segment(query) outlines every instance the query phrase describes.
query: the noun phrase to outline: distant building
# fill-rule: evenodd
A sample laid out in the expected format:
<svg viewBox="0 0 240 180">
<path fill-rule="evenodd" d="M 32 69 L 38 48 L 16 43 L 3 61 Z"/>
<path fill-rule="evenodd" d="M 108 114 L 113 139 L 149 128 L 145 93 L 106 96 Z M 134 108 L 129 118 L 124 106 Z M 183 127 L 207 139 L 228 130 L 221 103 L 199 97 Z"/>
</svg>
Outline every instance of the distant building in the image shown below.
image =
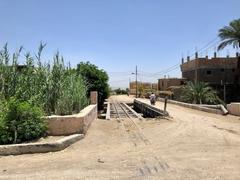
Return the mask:
<svg viewBox="0 0 240 180">
<path fill-rule="evenodd" d="M 186 83 L 186 79 L 182 78 L 161 78 L 163 79 L 159 79 L 158 82 L 158 90 L 161 91 L 165 91 L 169 90 L 169 87 L 174 86 L 180 86 L 185 84 Z"/>
<path fill-rule="evenodd" d="M 198 58 L 197 53 L 194 60 L 190 60 L 188 56 L 187 61 L 187 62 L 182 61 L 181 69 L 182 73 L 182 77 L 194 82 L 195 81 L 200 81 L 209 83 L 214 89 L 218 90 L 219 94 L 222 99 L 224 99 L 224 86 L 225 84 L 226 100 L 227 102 L 231 101 L 235 101 L 240 99 L 240 61 L 238 56 L 240 55 L 236 54 L 236 57 L 216 57 L 216 52 L 214 57 L 210 59 L 207 58 L 209 57 L 202 58 Z"/>
<path fill-rule="evenodd" d="M 158 87 L 157 83 L 141 82 L 139 81 L 137 82 L 138 94 L 143 94 L 151 92 L 153 92 L 157 91 L 157 87 Z M 129 90 L 131 95 L 136 95 L 136 82 L 134 81 L 132 82 L 130 82 L 129 85 Z"/>
<path fill-rule="evenodd" d="M 159 90 L 158 89 L 158 83 L 152 83 L 152 89 L 155 91 Z"/>
</svg>

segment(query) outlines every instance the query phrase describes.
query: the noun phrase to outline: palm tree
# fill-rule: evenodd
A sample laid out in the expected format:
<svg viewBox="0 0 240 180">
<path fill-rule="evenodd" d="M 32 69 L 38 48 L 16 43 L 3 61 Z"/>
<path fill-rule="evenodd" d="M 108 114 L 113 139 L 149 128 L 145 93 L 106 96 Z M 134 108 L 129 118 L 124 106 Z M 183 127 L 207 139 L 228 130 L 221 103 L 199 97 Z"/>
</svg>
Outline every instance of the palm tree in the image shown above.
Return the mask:
<svg viewBox="0 0 240 180">
<path fill-rule="evenodd" d="M 213 90 L 208 84 L 209 83 L 199 82 L 194 83 L 192 82 L 188 82 L 183 88 L 181 99 L 186 102 L 192 103 L 195 104 L 204 104 L 202 103 L 211 104 L 217 104 L 221 102 L 220 98 L 217 95 L 216 91 Z"/>
<path fill-rule="evenodd" d="M 229 24 L 229 26 L 226 26 L 219 30 L 219 34 L 218 35 L 222 41 L 218 47 L 218 50 L 220 50 L 224 48 L 228 45 L 233 45 L 233 48 L 240 48 L 240 19 L 238 19 L 231 21 Z"/>
</svg>

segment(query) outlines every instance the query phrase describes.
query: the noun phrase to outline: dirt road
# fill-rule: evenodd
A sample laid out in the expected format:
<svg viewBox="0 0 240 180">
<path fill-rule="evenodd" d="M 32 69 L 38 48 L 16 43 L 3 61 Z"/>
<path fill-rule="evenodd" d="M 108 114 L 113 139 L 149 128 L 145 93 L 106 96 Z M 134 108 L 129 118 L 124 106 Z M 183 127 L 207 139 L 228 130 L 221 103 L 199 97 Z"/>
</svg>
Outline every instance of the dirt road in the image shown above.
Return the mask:
<svg viewBox="0 0 240 180">
<path fill-rule="evenodd" d="M 105 179 L 148 179 L 185 180 L 189 179 L 194 180 L 204 179 L 227 180 L 240 180 L 240 117 L 215 115 L 168 104 L 168 110 L 173 120 L 155 119 L 147 119 L 142 121 L 136 120 L 141 133 L 148 141 L 140 141 L 135 133 L 131 133 L 130 125 L 127 130 L 122 127 L 122 124 L 117 121 L 96 120 L 92 125 L 86 137 L 63 151 L 54 153 L 38 154 L 14 156 L 0 157 L 0 179 Z M 126 96 L 113 96 L 112 99 L 120 101 L 132 101 L 132 99 Z M 163 103 L 157 102 L 156 106 L 163 108 Z"/>
</svg>

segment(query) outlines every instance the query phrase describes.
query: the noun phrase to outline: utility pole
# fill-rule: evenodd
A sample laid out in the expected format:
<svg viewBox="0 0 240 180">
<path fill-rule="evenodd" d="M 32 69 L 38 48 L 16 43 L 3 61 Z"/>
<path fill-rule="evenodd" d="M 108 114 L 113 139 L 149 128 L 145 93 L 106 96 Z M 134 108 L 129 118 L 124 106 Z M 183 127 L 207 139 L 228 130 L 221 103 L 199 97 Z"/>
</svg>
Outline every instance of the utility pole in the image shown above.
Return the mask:
<svg viewBox="0 0 240 180">
<path fill-rule="evenodd" d="M 135 71 L 136 79 L 136 99 L 138 96 L 138 90 L 137 77 L 137 72 L 138 74 L 137 69 L 137 65 L 136 67 L 136 73 Z"/>
<path fill-rule="evenodd" d="M 198 67 L 197 68 L 198 64 L 197 65 L 198 58 L 198 54 L 197 47 L 194 49 L 196 50 L 195 55 L 195 64 L 194 62 L 195 68 L 195 85 L 198 81 L 198 71 L 197 73 L 198 69 L 197 71 Z"/>
<path fill-rule="evenodd" d="M 224 62 L 224 85 L 223 89 L 224 93 L 223 91 L 224 95 L 224 101 L 226 104 L 226 87 L 227 79 L 226 74 L 227 76 L 226 71 L 226 59 Z"/>
<path fill-rule="evenodd" d="M 224 101 L 226 104 L 226 82 L 224 82 Z"/>
</svg>

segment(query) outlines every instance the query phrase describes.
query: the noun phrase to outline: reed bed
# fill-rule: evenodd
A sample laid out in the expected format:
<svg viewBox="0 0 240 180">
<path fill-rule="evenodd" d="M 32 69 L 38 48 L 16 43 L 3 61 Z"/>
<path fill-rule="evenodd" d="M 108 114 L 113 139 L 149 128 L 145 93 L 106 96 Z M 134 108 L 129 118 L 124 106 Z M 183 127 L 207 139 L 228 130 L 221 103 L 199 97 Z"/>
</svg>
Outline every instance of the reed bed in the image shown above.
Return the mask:
<svg viewBox="0 0 240 180">
<path fill-rule="evenodd" d="M 85 82 L 81 76 L 76 73 L 76 69 L 72 68 L 64 63 L 64 59 L 58 52 L 55 54 L 51 63 L 42 60 L 42 52 L 46 45 L 41 42 L 37 54 L 33 56 L 29 53 L 24 54 L 24 64 L 20 66 L 19 60 L 20 54 L 22 58 L 22 47 L 16 52 L 11 55 L 6 44 L 0 51 L 0 101 L 6 101 L 12 97 L 22 101 L 27 101 L 35 106 L 41 107 L 47 115 L 56 114 L 61 115 L 65 115 L 79 112 L 83 108 L 88 104 L 87 91 L 87 87 Z"/>
</svg>

